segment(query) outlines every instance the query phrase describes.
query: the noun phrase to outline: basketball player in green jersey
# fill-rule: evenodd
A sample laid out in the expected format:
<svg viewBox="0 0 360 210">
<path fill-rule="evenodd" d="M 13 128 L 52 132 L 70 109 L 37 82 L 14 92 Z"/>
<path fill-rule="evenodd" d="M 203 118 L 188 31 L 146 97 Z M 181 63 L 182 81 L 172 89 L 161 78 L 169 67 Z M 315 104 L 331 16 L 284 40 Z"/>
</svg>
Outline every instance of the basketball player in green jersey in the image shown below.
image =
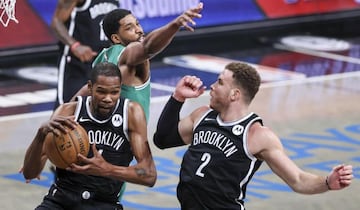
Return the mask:
<svg viewBox="0 0 360 210">
<path fill-rule="evenodd" d="M 144 109 L 147 121 L 149 118 L 149 111 L 151 91 L 150 86 L 150 59 L 164 49 L 171 41 L 182 26 L 191 32 L 195 30 L 187 24 L 195 25 L 194 18 L 201 18 L 201 13 L 204 4 L 200 3 L 197 6 L 186 11 L 164 26 L 157 29 L 145 36 L 142 28 L 138 20 L 130 11 L 123 9 L 116 9 L 106 15 L 103 21 L 103 29 L 107 37 L 113 44 L 111 47 L 103 49 L 94 61 L 93 65 L 103 61 L 111 62 L 118 65 L 123 77 L 123 82 L 121 90 L 122 97 L 128 98 L 139 103 Z M 76 95 L 86 95 L 86 88 L 83 87 Z"/>
</svg>

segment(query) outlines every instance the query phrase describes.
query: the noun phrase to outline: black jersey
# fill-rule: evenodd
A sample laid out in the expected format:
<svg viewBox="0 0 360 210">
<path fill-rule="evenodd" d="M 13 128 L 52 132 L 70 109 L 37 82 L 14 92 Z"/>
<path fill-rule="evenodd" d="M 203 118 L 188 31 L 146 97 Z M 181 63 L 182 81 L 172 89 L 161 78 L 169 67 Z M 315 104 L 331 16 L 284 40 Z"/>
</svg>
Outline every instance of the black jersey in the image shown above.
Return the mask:
<svg viewBox="0 0 360 210">
<path fill-rule="evenodd" d="M 111 11 L 115 9 L 119 8 L 119 0 L 85 0 L 81 5 L 77 5 L 73 10 L 70 18 L 65 24 L 67 27 L 70 36 L 79 41 L 84 45 L 90 46 L 95 52 L 100 52 L 104 47 L 108 47 L 110 45 L 110 41 L 106 37 L 102 29 L 102 21 L 105 15 Z"/>
<path fill-rule="evenodd" d="M 210 109 L 201 119 L 194 129 L 192 142 L 185 154 L 181 165 L 180 180 L 178 187 L 178 197 L 183 209 L 224 209 L 228 210 L 235 209 L 244 209 L 243 200 L 245 197 L 246 187 L 255 172 L 260 166 L 262 162 L 249 153 L 247 146 L 247 134 L 250 126 L 255 122 L 263 123 L 260 117 L 252 113 L 240 120 L 230 123 L 223 122 L 218 116 L 218 112 Z"/>
<path fill-rule="evenodd" d="M 113 112 L 110 118 L 103 120 L 96 119 L 90 112 L 90 104 L 91 96 L 86 97 L 77 97 L 78 101 L 78 105 L 75 114 L 75 118 L 80 125 L 84 127 L 88 134 L 90 144 L 96 144 L 96 147 L 106 161 L 114 165 L 125 166 L 129 166 L 129 165 L 133 158 L 133 154 L 131 150 L 127 130 L 128 132 L 128 122 L 127 113 L 129 100 L 122 98 L 119 99 Z M 113 202 L 117 201 L 118 194 L 124 182 L 106 177 L 94 176 L 89 176 L 71 172 L 57 168 L 58 178 L 55 183 L 60 187 L 68 188 L 70 187 L 76 189 L 78 185 L 81 187 L 81 191 L 87 190 L 99 198 Z M 91 157 L 94 155 L 91 148 L 87 157 Z"/>
<path fill-rule="evenodd" d="M 100 52 L 104 47 L 108 47 L 112 44 L 106 37 L 102 27 L 102 21 L 106 14 L 115 9 L 119 8 L 119 0 L 84 0 L 84 2 L 76 6 L 72 11 L 69 19 L 65 23 L 69 35 L 82 44 L 90 47 L 95 52 Z M 59 70 L 58 75 L 58 80 L 57 95 L 54 107 L 56 108 L 60 104 L 70 101 L 73 96 L 90 78 L 91 66 L 92 61 L 83 62 L 71 52 L 70 47 L 59 41 L 59 50 L 61 53 L 59 54 L 58 63 Z"/>
</svg>

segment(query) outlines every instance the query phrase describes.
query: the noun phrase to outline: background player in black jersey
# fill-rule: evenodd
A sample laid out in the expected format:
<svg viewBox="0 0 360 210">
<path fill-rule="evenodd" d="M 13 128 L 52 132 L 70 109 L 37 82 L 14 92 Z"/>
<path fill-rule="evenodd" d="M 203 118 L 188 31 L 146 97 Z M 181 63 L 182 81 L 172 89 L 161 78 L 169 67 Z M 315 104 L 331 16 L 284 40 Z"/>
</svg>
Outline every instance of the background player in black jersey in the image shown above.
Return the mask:
<svg viewBox="0 0 360 210">
<path fill-rule="evenodd" d="M 111 63 L 100 63 L 94 67 L 88 85 L 92 96 L 81 97 L 75 102 L 70 102 L 59 106 L 52 116 L 50 120 L 41 126 L 26 152 L 23 167 L 23 176 L 28 180 L 38 177 L 44 166 L 47 158 L 43 150 L 43 142 L 48 132 L 65 132 L 65 126 L 72 128 L 78 123 L 86 129 L 89 135 L 89 141 L 93 146 L 87 157 L 78 154 L 84 165 L 77 165 L 73 164 L 66 170 L 57 168 L 57 178 L 54 184 L 50 187 L 48 195 L 45 196 L 43 202 L 35 209 L 72 209 L 76 210 L 115 209 L 122 209 L 122 205 L 118 201 L 119 193 L 124 182 L 128 182 L 152 187 L 156 180 L 156 170 L 147 139 L 147 129 L 144 111 L 138 103 L 120 97 L 121 75 L 117 66 Z M 137 164 L 129 165 L 134 156 Z M 111 137 L 111 141 L 103 140 Z"/>
<path fill-rule="evenodd" d="M 102 19 L 107 13 L 115 9 L 119 8 L 119 0 L 58 0 L 52 20 L 51 27 L 55 34 L 59 40 L 58 77 L 58 82 L 57 95 L 54 107 L 54 111 L 58 105 L 69 101 L 80 88 L 87 83 L 90 75 L 91 65 L 94 58 L 104 47 L 110 46 L 110 42 L 105 36 L 101 26 Z"/>
<path fill-rule="evenodd" d="M 188 144 L 190 144 L 183 158 L 180 171 L 180 179 L 177 189 L 177 196 L 183 210 L 194 209 L 244 209 L 244 200 L 246 193 L 246 187 L 252 177 L 263 161 L 267 163 L 274 173 L 286 182 L 295 192 L 305 194 L 313 194 L 322 193 L 331 190 L 339 190 L 349 186 L 353 178 L 352 165 L 338 165 L 326 176 L 319 176 L 302 170 L 286 155 L 280 140 L 275 133 L 263 125 L 261 118 L 249 110 L 249 105 L 258 91 L 260 84 L 260 76 L 254 68 L 246 64 L 237 62 L 226 65 L 215 83 L 211 85 L 210 98 L 210 106 L 203 106 L 197 109 L 183 119 L 179 120 L 179 113 L 183 103 L 186 99 L 200 96 L 204 91 L 201 80 L 193 76 L 186 76 L 179 81 L 173 94 L 165 106 L 159 119 L 156 132 L 154 136 L 154 142 L 160 149 Z"/>
</svg>

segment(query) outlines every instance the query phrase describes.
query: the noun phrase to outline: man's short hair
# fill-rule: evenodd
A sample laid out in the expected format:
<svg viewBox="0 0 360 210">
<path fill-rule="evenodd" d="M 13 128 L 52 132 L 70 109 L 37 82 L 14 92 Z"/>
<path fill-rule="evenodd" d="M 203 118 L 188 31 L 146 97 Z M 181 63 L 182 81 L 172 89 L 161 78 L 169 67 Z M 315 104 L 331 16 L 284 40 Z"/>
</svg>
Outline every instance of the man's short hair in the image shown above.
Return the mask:
<svg viewBox="0 0 360 210">
<path fill-rule="evenodd" d="M 110 77 L 119 77 L 120 84 L 122 82 L 122 78 L 121 73 L 117 65 L 114 64 L 109 62 L 100 62 L 94 66 L 91 72 L 90 79 L 93 84 L 96 83 L 97 80 L 100 75 Z"/>
<path fill-rule="evenodd" d="M 111 36 L 112 34 L 116 34 L 119 29 L 120 26 L 119 21 L 126 16 L 132 13 L 131 12 L 131 11 L 124 9 L 116 9 L 106 14 L 103 20 L 103 30 L 106 36 L 109 40 L 111 40 Z"/>
</svg>

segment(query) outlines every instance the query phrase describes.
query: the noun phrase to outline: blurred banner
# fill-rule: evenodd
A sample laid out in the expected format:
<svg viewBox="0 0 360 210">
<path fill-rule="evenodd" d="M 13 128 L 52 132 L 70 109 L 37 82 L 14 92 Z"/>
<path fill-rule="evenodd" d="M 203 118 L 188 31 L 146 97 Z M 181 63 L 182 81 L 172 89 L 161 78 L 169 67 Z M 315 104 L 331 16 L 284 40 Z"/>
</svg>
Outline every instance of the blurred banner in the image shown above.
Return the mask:
<svg viewBox="0 0 360 210">
<path fill-rule="evenodd" d="M 360 16 L 360 0 L 270 0 L 202 0 L 204 3 L 203 18 L 197 20 L 197 28 L 205 28 L 232 25 L 238 25 L 290 18 L 298 17 L 289 21 L 295 23 L 300 21 L 302 17 L 313 17 L 312 21 L 324 20 L 324 17 L 318 14 L 324 14 L 339 13 L 358 10 Z M 20 23 L 10 22 L 7 28 L 0 26 L 0 51 L 15 48 L 23 48 L 41 45 L 51 45 L 57 42 L 49 27 L 56 4 L 57 0 L 17 0 L 16 6 L 15 15 Z M 120 0 L 120 6 L 132 11 L 134 15 L 138 18 L 143 27 L 145 32 L 149 32 L 156 28 L 165 24 L 187 9 L 199 3 L 201 0 Z"/>
</svg>

